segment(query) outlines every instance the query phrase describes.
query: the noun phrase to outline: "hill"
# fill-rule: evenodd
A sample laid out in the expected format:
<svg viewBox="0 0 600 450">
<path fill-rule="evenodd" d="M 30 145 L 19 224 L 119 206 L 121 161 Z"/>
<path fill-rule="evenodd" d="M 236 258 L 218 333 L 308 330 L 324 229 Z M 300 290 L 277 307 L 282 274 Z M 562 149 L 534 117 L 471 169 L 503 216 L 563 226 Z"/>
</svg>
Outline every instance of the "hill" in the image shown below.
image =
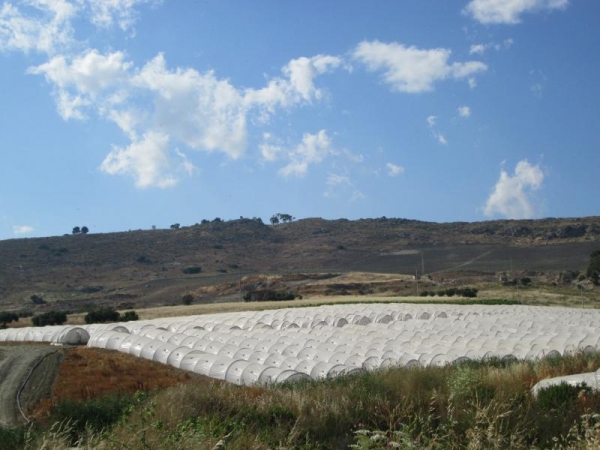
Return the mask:
<svg viewBox="0 0 600 450">
<path fill-rule="evenodd" d="M 462 271 L 489 276 L 508 271 L 553 272 L 584 270 L 592 251 L 600 247 L 600 216 L 570 219 L 508 220 L 467 223 L 434 223 L 403 219 L 326 220 L 313 218 L 273 226 L 251 219 L 216 221 L 170 230 L 143 230 L 126 232 L 8 240 L 0 241 L 0 304 L 3 309 L 43 309 L 58 307 L 78 311 L 104 302 L 124 308 L 179 303 L 184 291 L 202 292 L 206 301 L 227 300 L 248 281 L 248 289 L 265 287 L 255 281 L 258 274 L 286 274 L 287 287 L 306 279 L 298 274 L 364 272 L 414 275 L 416 271 L 440 277 L 444 273 Z M 50 304 L 36 306 L 31 300 L 33 294 Z M 228 289 L 213 289 L 223 285 Z"/>
</svg>

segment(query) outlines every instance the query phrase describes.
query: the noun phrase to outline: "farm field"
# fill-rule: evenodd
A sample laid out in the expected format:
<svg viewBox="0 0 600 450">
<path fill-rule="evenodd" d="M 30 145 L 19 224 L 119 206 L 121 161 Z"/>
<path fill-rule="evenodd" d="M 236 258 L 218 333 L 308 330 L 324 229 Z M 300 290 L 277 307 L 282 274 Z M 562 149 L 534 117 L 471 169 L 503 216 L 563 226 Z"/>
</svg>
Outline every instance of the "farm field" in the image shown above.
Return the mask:
<svg viewBox="0 0 600 450">
<path fill-rule="evenodd" d="M 51 448 L 68 448 L 78 441 L 94 446 L 112 442 L 128 448 L 167 448 L 177 441 L 177 448 L 246 448 L 251 440 L 256 448 L 347 448 L 350 444 L 365 448 L 387 448 L 389 443 L 410 442 L 425 448 L 595 448 L 600 441 L 598 425 L 589 413 L 600 408 L 600 395 L 582 387 L 553 397 L 533 397 L 529 390 L 540 380 L 550 377 L 596 371 L 600 366 L 600 355 L 596 352 L 600 314 L 593 310 L 512 305 L 479 305 L 370 303 L 184 316 L 126 323 L 84 326 L 92 336 L 87 347 L 63 348 L 64 357 L 51 396 L 29 412 L 42 429 L 30 435 L 30 441 Z M 6 442 L 17 442 L 11 448 L 27 448 L 23 428 L 1 429 Z M 15 329 L 1 331 L 1 338 L 23 336 L 33 330 Z M 133 349 L 138 338 L 141 359 L 126 350 L 128 338 Z M 68 419 L 70 424 L 48 431 L 51 424 Z M 340 359 L 346 354 L 351 358 L 334 364 L 319 358 Z M 260 358 L 270 358 L 271 368 L 260 367 Z M 353 361 L 365 370 L 346 370 Z M 269 376 L 276 384 L 257 382 Z M 299 364 L 293 369 L 281 368 L 293 362 Z M 219 364 L 206 368 L 206 361 Z"/>
</svg>

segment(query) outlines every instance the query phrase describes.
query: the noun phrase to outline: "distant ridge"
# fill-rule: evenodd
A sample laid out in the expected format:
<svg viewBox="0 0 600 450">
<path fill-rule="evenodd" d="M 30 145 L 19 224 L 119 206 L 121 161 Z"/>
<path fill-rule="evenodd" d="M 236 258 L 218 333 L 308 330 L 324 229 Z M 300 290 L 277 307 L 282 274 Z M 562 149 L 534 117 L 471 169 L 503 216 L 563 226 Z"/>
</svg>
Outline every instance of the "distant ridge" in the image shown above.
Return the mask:
<svg viewBox="0 0 600 450">
<path fill-rule="evenodd" d="M 6 240 L 0 242 L 0 304 L 15 307 L 27 301 L 32 294 L 43 294 L 52 299 L 76 300 L 82 298 L 96 298 L 92 295 L 115 298 L 147 298 L 151 304 L 177 300 L 182 289 L 238 278 L 243 275 L 265 273 L 356 271 L 415 274 L 415 268 L 426 273 L 457 270 L 502 271 L 513 266 L 515 270 L 553 271 L 583 269 L 591 252 L 600 247 L 600 217 L 441 223 L 403 219 L 385 218 L 353 220 L 309 218 L 273 226 L 251 219 L 216 221 L 176 229 L 139 231 Z M 201 267 L 201 274 L 192 276 L 184 274 L 182 269 L 190 266 Z"/>
</svg>

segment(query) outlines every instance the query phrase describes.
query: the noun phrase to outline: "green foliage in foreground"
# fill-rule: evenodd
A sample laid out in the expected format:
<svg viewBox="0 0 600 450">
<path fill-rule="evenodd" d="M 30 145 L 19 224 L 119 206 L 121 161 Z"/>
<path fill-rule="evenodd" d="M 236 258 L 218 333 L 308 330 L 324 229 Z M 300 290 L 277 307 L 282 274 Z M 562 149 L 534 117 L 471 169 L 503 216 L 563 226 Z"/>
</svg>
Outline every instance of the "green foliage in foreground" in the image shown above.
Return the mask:
<svg viewBox="0 0 600 450">
<path fill-rule="evenodd" d="M 35 434 L 26 443 L 20 430 L 0 430 L 12 443 L 10 449 L 63 448 L 77 444 L 79 448 L 176 449 L 271 449 L 338 449 L 347 448 L 372 449 L 400 448 L 437 449 L 600 449 L 600 394 L 585 387 L 554 387 L 541 392 L 537 400 L 529 392 L 538 379 L 595 370 L 600 366 L 600 355 L 578 355 L 531 362 L 512 362 L 497 360 L 426 369 L 392 369 L 332 379 L 263 387 L 240 387 L 214 380 L 202 379 L 197 383 L 158 391 L 147 396 L 115 397 L 76 404 L 64 403 L 57 406 L 52 420 L 60 423 Z"/>
</svg>

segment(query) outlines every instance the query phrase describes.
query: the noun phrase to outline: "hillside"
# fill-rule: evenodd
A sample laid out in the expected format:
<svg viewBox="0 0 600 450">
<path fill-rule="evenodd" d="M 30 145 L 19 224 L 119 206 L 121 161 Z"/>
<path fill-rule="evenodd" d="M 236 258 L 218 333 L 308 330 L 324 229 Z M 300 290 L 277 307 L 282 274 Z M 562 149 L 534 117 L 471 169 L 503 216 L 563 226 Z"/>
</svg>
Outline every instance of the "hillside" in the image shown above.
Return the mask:
<svg viewBox="0 0 600 450">
<path fill-rule="evenodd" d="M 34 293 L 54 305 L 74 310 L 81 310 L 105 301 L 123 307 L 179 303 L 182 293 L 218 284 L 237 285 L 244 276 L 263 274 L 288 274 L 353 271 L 404 274 L 414 274 L 416 270 L 431 274 L 460 271 L 480 271 L 488 275 L 505 271 L 522 271 L 555 272 L 585 269 L 590 252 L 600 247 L 600 217 L 583 218 L 477 222 L 473 223 L 433 223 L 402 219 L 325 220 L 314 218 L 272 226 L 248 219 L 211 222 L 173 230 L 143 230 L 118 233 L 75 235 L 0 241 L 0 304 L 7 309 L 44 309 L 49 305 L 32 305 L 30 298 Z M 201 274 L 185 274 L 182 269 L 201 266 Z"/>
</svg>

